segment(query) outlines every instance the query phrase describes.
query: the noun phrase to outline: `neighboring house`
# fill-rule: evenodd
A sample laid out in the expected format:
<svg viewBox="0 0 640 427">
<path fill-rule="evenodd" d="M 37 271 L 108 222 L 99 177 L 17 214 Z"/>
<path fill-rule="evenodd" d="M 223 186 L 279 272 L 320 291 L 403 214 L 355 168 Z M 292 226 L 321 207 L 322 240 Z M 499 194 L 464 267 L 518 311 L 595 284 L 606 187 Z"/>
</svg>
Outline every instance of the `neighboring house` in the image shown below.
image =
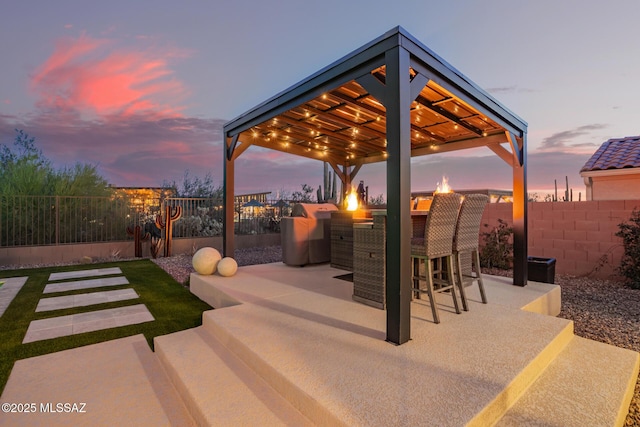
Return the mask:
<svg viewBox="0 0 640 427">
<path fill-rule="evenodd" d="M 640 199 L 640 136 L 634 136 L 616 139 L 610 139 L 602 144 L 599 148 L 583 167 L 580 172 L 586 186 L 586 200 L 621 200 Z"/>
</svg>

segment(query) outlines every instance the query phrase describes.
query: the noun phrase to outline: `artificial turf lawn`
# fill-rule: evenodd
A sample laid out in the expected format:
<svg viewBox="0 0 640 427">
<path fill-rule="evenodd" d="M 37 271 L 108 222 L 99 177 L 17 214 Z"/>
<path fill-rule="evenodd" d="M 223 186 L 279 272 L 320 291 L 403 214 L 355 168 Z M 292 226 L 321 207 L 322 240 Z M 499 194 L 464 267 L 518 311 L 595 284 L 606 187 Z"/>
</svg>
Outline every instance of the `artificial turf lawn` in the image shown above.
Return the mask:
<svg viewBox="0 0 640 427">
<path fill-rule="evenodd" d="M 0 395 L 3 391 L 15 361 L 68 349 L 130 336 L 143 333 L 153 350 L 153 337 L 199 326 L 201 325 L 203 311 L 210 310 L 210 306 L 196 297 L 150 260 L 135 260 L 97 264 L 0 271 L 0 278 L 28 276 L 28 280 L 16 296 L 0 319 Z M 155 319 L 155 321 L 74 335 L 21 344 L 31 321 L 60 316 L 139 304 L 144 303 Z M 110 267 L 119 267 L 124 275 L 130 281 L 128 285 L 114 286 L 64 292 L 53 295 L 42 295 L 50 274 L 56 272 L 75 271 Z M 122 288 L 133 288 L 140 297 L 135 299 L 39 313 L 34 312 L 41 297 L 69 295 Z"/>
</svg>

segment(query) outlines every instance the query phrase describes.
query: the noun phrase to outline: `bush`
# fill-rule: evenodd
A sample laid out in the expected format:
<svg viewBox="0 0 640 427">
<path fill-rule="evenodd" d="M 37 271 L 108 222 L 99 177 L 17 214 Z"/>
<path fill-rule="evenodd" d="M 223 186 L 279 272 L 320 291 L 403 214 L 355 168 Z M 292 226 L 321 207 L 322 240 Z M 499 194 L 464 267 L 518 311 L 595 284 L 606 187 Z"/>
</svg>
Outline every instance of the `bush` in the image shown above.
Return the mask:
<svg viewBox="0 0 640 427">
<path fill-rule="evenodd" d="M 629 286 L 635 289 L 640 289 L 640 211 L 634 209 L 629 222 L 617 224 L 620 230 L 615 234 L 623 239 L 624 254 L 622 258 L 620 267 L 618 269 L 621 275 L 625 277 Z"/>
<path fill-rule="evenodd" d="M 493 228 L 491 231 L 482 233 L 483 244 L 480 250 L 480 261 L 481 267 L 489 268 L 508 269 L 512 268 L 513 256 L 513 247 L 512 238 L 513 229 L 503 219 L 498 219 L 498 226 Z M 484 227 L 489 227 L 489 224 L 484 224 Z"/>
</svg>

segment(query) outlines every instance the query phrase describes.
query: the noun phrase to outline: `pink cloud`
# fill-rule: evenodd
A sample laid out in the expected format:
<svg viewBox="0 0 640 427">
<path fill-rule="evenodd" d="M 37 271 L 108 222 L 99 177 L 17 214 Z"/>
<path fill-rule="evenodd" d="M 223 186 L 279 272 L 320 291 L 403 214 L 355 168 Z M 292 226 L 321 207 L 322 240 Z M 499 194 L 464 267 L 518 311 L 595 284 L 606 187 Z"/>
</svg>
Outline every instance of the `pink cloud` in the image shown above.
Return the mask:
<svg viewBox="0 0 640 427">
<path fill-rule="evenodd" d="M 140 113 L 153 113 L 163 116 L 177 116 L 184 107 L 175 104 L 176 100 L 180 101 L 189 95 L 185 85 L 175 77 L 167 59 L 185 54 L 175 49 L 161 52 L 152 47 L 144 46 L 139 49 L 121 48 L 114 39 L 95 39 L 84 34 L 76 38 L 64 38 L 57 41 L 53 53 L 36 71 L 32 78 L 31 87 L 39 98 L 38 104 L 42 109 L 75 110 L 85 114 L 103 116 L 130 115 Z"/>
</svg>

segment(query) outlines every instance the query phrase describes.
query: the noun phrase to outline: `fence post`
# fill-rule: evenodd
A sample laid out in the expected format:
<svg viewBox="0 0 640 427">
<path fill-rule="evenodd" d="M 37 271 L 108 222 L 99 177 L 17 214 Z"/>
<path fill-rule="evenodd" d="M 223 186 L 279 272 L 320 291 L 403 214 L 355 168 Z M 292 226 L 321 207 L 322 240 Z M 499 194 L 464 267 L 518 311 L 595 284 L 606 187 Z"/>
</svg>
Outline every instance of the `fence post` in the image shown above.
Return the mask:
<svg viewBox="0 0 640 427">
<path fill-rule="evenodd" d="M 59 197 L 57 194 L 55 197 L 55 213 L 56 217 L 55 224 L 55 234 L 56 236 L 55 241 L 56 246 L 59 245 L 60 223 L 60 219 L 59 214 L 60 210 Z"/>
</svg>

